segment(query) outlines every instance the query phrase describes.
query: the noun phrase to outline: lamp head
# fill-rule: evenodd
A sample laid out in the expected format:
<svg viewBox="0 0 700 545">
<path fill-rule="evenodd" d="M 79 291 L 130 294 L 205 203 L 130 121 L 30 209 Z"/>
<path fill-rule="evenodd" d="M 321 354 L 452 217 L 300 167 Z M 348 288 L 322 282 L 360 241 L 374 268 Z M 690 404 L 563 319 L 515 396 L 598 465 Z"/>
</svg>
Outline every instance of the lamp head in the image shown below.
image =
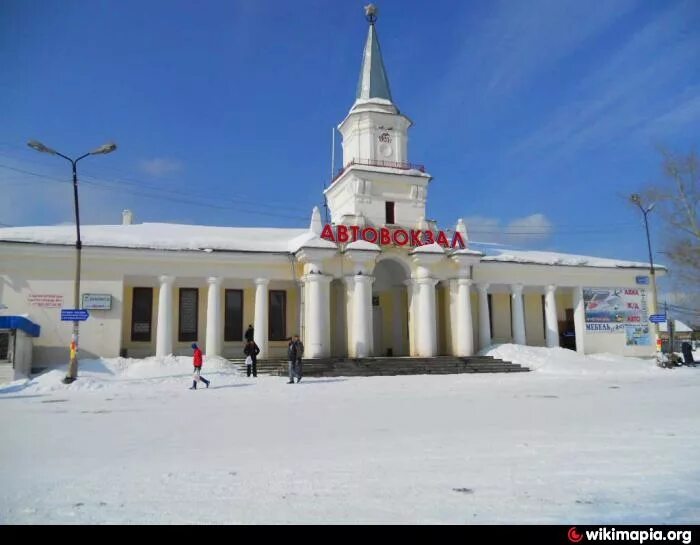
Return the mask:
<svg viewBox="0 0 700 545">
<path fill-rule="evenodd" d="M 112 152 L 112 151 L 116 150 L 117 146 L 115 143 L 111 142 L 101 146 L 90 153 L 92 155 L 103 154 L 107 154 Z"/>
<path fill-rule="evenodd" d="M 29 140 L 27 143 L 28 146 L 35 150 L 40 152 L 52 154 L 56 154 L 56 151 L 46 146 L 40 142 L 35 140 Z"/>
</svg>

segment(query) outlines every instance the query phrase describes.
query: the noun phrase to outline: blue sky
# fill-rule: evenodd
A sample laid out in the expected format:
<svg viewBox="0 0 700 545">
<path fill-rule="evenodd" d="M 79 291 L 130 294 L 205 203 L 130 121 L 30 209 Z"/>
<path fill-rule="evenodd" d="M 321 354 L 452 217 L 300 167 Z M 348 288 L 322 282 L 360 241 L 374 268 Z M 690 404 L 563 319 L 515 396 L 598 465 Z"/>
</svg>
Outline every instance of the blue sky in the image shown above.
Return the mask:
<svg viewBox="0 0 700 545">
<path fill-rule="evenodd" d="M 343 119 L 353 101 L 367 27 L 360 1 L 161 1 L 3 0 L 0 11 L 0 223 L 12 225 L 52 224 L 72 221 L 69 164 L 25 147 L 31 137 L 70 155 L 79 155 L 111 139 L 119 144 L 117 153 L 85 159 L 80 166 L 82 220 L 86 223 L 118 223 L 123 208 L 133 209 L 137 220 L 220 225 L 305 226 L 329 176 L 331 128 Z M 458 217 L 468 218 L 471 239 L 528 248 L 643 260 L 647 254 L 639 211 L 626 204 L 626 195 L 660 179 L 659 144 L 683 153 L 697 146 L 700 128 L 700 4 L 695 0 L 601 1 L 596 3 L 569 0 L 449 1 L 384 0 L 379 3 L 378 33 L 395 103 L 414 121 L 408 153 L 411 161 L 424 164 L 433 176 L 427 212 L 444 227 L 452 227 Z M 663 233 L 654 227 L 655 248 L 661 252 Z"/>
</svg>

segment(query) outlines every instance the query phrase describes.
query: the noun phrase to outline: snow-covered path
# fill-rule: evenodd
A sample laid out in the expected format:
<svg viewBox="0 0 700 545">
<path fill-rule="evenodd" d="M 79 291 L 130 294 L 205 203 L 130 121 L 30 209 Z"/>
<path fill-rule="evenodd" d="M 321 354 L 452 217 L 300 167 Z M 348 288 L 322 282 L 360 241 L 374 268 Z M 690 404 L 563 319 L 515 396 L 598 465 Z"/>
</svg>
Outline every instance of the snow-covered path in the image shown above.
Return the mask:
<svg viewBox="0 0 700 545">
<path fill-rule="evenodd" d="M 170 362 L 104 360 L 83 366 L 80 380 L 68 388 L 59 384 L 61 372 L 48 373 L 26 384 L 0 388 L 0 523 L 123 522 L 301 523 L 305 522 L 596 523 L 699 523 L 700 515 L 700 369 L 660 370 L 646 362 L 585 358 L 592 372 L 561 360 L 558 373 L 536 361 L 547 349 L 531 349 L 520 358 L 538 368 L 537 372 L 514 374 L 307 379 L 289 386 L 283 377 L 245 378 L 224 362 L 207 362 L 204 375 L 213 379 L 210 390 L 189 391 L 189 365 L 184 357 Z"/>
</svg>

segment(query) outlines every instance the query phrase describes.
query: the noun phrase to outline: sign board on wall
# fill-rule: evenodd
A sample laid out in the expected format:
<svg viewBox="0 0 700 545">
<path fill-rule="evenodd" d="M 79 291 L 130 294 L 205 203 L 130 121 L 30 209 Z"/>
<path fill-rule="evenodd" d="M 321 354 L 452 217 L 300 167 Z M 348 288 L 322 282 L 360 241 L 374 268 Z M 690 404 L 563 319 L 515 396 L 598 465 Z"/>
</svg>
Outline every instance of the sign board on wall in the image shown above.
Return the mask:
<svg viewBox="0 0 700 545">
<path fill-rule="evenodd" d="M 649 325 L 628 325 L 625 327 L 626 337 L 626 346 L 647 346 L 651 345 L 651 339 Z"/>
<path fill-rule="evenodd" d="M 586 330 L 590 332 L 624 332 L 626 326 L 648 327 L 648 314 L 646 292 L 645 288 L 584 288 L 583 293 L 585 312 Z M 637 330 L 635 335 L 639 336 Z M 628 336 L 628 341 L 632 338 Z"/>
<path fill-rule="evenodd" d="M 51 294 L 29 294 L 27 297 L 27 301 L 29 305 L 34 306 L 48 308 L 61 308 L 63 305 L 63 295 Z"/>
<path fill-rule="evenodd" d="M 82 308 L 86 309 L 97 310 L 110 310 L 112 303 L 112 294 L 82 294 Z"/>
<path fill-rule="evenodd" d="M 636 283 L 639 285 L 648 285 L 649 283 L 649 276 L 636 276 Z"/>
<path fill-rule="evenodd" d="M 89 312 L 84 309 L 61 309 L 61 321 L 86 321 L 89 317 Z"/>
</svg>

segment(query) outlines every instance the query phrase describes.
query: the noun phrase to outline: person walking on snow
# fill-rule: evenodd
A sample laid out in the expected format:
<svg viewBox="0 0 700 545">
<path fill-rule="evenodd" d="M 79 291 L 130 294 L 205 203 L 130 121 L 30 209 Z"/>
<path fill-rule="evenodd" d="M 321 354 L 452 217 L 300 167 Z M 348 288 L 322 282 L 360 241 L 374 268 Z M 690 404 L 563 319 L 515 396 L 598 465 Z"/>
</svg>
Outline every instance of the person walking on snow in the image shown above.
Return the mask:
<svg viewBox="0 0 700 545">
<path fill-rule="evenodd" d="M 193 384 L 191 390 L 197 390 L 197 382 L 200 381 L 204 382 L 207 388 L 210 386 L 210 381 L 201 376 L 201 370 L 203 363 L 202 351 L 199 348 L 196 343 L 192 343 L 191 347 L 194 351 L 193 356 L 193 363 L 194 369 Z"/>
<path fill-rule="evenodd" d="M 301 382 L 302 374 L 302 359 L 304 347 L 297 334 L 290 339 L 288 346 L 289 377 L 288 385 L 294 383 L 294 376 L 297 376 L 297 383 Z"/>
<path fill-rule="evenodd" d="M 246 344 L 244 348 L 244 353 L 246 356 L 246 366 L 247 376 L 250 377 L 252 372 L 252 376 L 257 377 L 257 355 L 259 354 L 260 350 L 256 343 L 251 339 Z"/>
</svg>

